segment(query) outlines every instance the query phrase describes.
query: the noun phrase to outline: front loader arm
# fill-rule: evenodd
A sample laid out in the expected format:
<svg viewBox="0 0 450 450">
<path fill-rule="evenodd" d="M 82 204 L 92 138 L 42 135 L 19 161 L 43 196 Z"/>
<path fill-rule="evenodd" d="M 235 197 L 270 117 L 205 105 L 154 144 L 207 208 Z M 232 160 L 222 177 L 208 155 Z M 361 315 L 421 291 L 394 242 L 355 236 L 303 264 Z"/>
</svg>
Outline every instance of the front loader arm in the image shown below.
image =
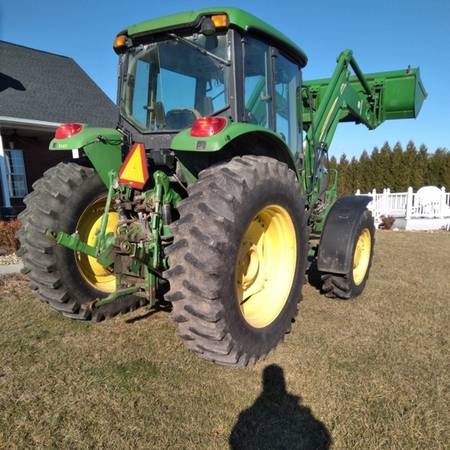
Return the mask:
<svg viewBox="0 0 450 450">
<path fill-rule="evenodd" d="M 318 180 L 319 176 L 321 153 L 326 152 L 330 145 L 336 129 L 344 111 L 350 111 L 356 122 L 362 122 L 371 130 L 380 124 L 380 119 L 377 114 L 378 96 L 371 90 L 350 50 L 344 50 L 337 59 L 337 65 L 332 76 L 329 81 L 325 93 L 318 104 L 317 99 L 317 88 L 306 81 L 302 95 L 310 110 L 303 116 L 304 124 L 309 125 L 305 137 L 305 175 L 304 179 L 305 189 L 309 194 L 311 204 L 316 204 L 320 191 L 320 184 Z M 353 69 L 363 89 L 358 91 L 349 83 L 350 73 L 350 67 Z"/>
<path fill-rule="evenodd" d="M 364 75 L 354 58 L 351 50 L 345 50 L 338 56 L 336 67 L 331 78 L 321 80 L 305 81 L 302 88 L 301 99 L 303 126 L 306 132 L 304 147 L 304 167 L 303 186 L 308 196 L 309 203 L 314 209 L 321 198 L 320 211 L 315 218 L 322 224 L 336 198 L 337 174 L 324 193 L 324 178 L 327 174 L 322 161 L 329 148 L 339 122 L 350 121 L 363 124 L 370 129 L 376 129 L 384 120 L 416 117 L 427 94 L 420 79 L 419 68 L 368 74 Z M 316 229 L 320 232 L 321 224 Z M 351 76 L 350 68 L 355 75 Z"/>
</svg>

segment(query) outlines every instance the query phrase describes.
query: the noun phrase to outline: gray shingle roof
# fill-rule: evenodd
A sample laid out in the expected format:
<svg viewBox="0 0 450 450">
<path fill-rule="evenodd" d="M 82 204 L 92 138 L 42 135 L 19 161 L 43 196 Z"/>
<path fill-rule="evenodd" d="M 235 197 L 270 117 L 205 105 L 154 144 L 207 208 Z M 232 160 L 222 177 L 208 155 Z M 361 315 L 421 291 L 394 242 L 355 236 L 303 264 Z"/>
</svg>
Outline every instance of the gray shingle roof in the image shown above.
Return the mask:
<svg viewBox="0 0 450 450">
<path fill-rule="evenodd" d="M 0 40 L 0 116 L 37 120 L 51 122 L 84 122 L 94 126 L 116 127 L 118 120 L 118 110 L 114 104 L 72 58 L 54 54 L 6 42 Z"/>
</svg>

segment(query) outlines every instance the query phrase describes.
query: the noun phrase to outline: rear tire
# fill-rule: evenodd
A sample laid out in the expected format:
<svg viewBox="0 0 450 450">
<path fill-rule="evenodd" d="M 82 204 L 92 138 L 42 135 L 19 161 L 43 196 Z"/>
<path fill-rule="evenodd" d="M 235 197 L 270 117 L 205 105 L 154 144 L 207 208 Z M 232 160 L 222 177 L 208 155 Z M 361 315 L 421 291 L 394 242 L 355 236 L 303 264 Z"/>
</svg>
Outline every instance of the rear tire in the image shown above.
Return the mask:
<svg viewBox="0 0 450 450">
<path fill-rule="evenodd" d="M 321 278 L 323 283 L 322 290 L 327 297 L 347 300 L 359 296 L 363 291 L 366 285 L 368 279 L 373 257 L 375 240 L 375 231 L 373 219 L 370 211 L 366 209 L 359 218 L 355 235 L 351 246 L 352 252 L 351 259 L 353 263 L 348 273 L 344 274 L 336 274 L 328 273 L 322 274 Z M 356 256 L 358 243 L 361 243 L 363 240 L 366 245 L 364 256 L 368 261 L 361 260 L 361 254 L 358 260 L 362 266 L 357 271 Z"/>
<path fill-rule="evenodd" d="M 46 229 L 62 231 L 71 234 L 76 230 L 78 221 L 87 207 L 106 194 L 106 188 L 94 170 L 72 163 L 61 163 L 45 172 L 43 177 L 33 184 L 34 191 L 25 198 L 26 209 L 18 216 L 22 226 L 17 235 L 21 245 L 18 253 L 23 259 L 24 267 L 22 271 L 30 280 L 30 287 L 37 290 L 42 300 L 55 310 L 66 316 L 74 319 L 99 321 L 137 308 L 141 304 L 145 304 L 145 300 L 133 296 L 100 308 L 92 312 L 82 308 L 82 305 L 97 298 L 104 298 L 108 293 L 91 286 L 81 274 L 73 251 L 57 244 L 46 237 Z"/>
<path fill-rule="evenodd" d="M 299 194 L 299 185 L 295 175 L 285 164 L 269 157 L 243 156 L 209 168 L 200 173 L 198 182 L 190 187 L 188 196 L 179 207 L 180 219 L 172 225 L 175 242 L 167 249 L 171 268 L 163 274 L 170 281 L 170 291 L 165 297 L 173 306 L 172 317 L 177 324 L 177 333 L 184 341 L 187 347 L 206 359 L 225 365 L 236 366 L 245 366 L 253 363 L 267 354 L 283 339 L 297 313 L 306 266 L 307 244 L 307 230 L 305 218 L 304 203 Z M 264 256 L 256 262 L 252 269 L 241 270 L 241 251 L 249 231 L 257 219 L 261 219 L 263 230 L 256 240 L 263 239 Z M 250 271 L 254 276 L 248 283 L 252 288 L 261 273 L 268 274 L 258 291 L 244 300 L 239 280 L 250 277 Z M 282 259 L 277 258 L 278 250 L 293 260 L 292 267 L 286 266 L 289 276 L 284 276 L 280 269 L 284 264 Z M 258 314 L 250 314 L 244 305 L 259 298 L 259 303 L 255 303 Z M 273 266 L 267 266 L 266 251 L 270 254 Z M 292 230 L 294 237 L 282 235 L 285 229 Z M 273 219 L 276 227 L 270 229 Z M 284 244 L 294 242 L 289 248 Z M 263 268 L 271 269 L 263 272 Z"/>
</svg>

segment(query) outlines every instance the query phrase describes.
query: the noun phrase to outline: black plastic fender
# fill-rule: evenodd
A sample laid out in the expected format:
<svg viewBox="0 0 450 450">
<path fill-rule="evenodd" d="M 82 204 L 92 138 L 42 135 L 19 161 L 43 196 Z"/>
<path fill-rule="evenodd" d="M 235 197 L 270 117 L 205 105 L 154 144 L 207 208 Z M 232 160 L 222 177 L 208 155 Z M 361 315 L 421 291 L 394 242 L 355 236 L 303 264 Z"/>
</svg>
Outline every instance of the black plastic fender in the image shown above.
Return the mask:
<svg viewBox="0 0 450 450">
<path fill-rule="evenodd" d="M 334 204 L 328 214 L 321 236 L 318 253 L 317 262 L 317 267 L 319 271 L 341 274 L 349 273 L 352 267 L 353 253 L 353 244 L 356 238 L 358 219 L 365 211 L 368 203 L 373 199 L 368 196 L 347 196 L 338 199 Z"/>
</svg>

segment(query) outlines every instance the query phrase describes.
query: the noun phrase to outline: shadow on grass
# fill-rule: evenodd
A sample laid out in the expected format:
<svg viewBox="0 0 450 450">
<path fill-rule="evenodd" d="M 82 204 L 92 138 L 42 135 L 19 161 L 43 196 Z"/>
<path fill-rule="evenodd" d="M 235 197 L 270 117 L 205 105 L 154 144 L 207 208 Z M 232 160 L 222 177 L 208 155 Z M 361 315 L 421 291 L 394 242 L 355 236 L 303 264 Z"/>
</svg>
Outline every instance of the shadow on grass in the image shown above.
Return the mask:
<svg viewBox="0 0 450 450">
<path fill-rule="evenodd" d="M 301 404 L 301 398 L 290 394 L 286 390 L 286 385 L 282 368 L 277 365 L 268 365 L 263 372 L 263 391 L 251 407 L 241 412 L 229 438 L 229 442 L 231 450 L 274 450 L 281 449 L 292 450 L 296 449 L 309 450 L 326 450 L 330 448 L 331 442 L 331 436 L 324 424 L 313 416 L 309 408 Z"/>
<path fill-rule="evenodd" d="M 311 261 L 306 273 L 308 283 L 315 288 L 321 293 L 322 293 L 322 288 L 323 282 L 321 278 L 321 274 L 318 269 L 317 266 L 317 260 L 315 259 Z"/>
<path fill-rule="evenodd" d="M 155 306 L 151 308 L 146 310 L 146 311 L 139 315 L 125 320 L 125 323 L 130 324 L 146 319 L 159 312 L 165 312 L 170 313 L 172 309 L 172 307 L 170 303 L 160 300 Z"/>
</svg>

